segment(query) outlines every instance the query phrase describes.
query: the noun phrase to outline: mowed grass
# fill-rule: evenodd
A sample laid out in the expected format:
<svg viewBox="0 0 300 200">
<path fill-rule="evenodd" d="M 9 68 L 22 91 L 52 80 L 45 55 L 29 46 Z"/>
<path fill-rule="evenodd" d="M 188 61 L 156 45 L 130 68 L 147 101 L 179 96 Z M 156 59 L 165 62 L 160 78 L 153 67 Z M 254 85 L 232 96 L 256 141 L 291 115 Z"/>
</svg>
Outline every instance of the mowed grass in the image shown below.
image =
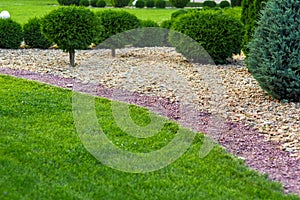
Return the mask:
<svg viewBox="0 0 300 200">
<path fill-rule="evenodd" d="M 11 199 L 124 199 L 243 199 L 300 199 L 298 196 L 284 195 L 282 187 L 277 183 L 269 181 L 266 176 L 262 176 L 246 167 L 242 161 L 225 152 L 221 147 L 217 146 L 204 159 L 199 159 L 199 150 L 203 142 L 203 134 L 198 134 L 189 150 L 179 159 L 167 167 L 154 172 L 139 174 L 128 173 L 112 169 L 104 165 L 92 156 L 84 147 L 76 131 L 72 114 L 72 91 L 8 76 L 0 75 L 0 195 L 0 200 Z M 95 105 L 99 122 L 103 130 L 116 145 L 129 151 L 152 151 L 154 147 L 159 148 L 167 144 L 177 133 L 178 125 L 173 122 L 167 122 L 162 130 L 155 136 L 145 139 L 137 139 L 124 133 L 114 122 L 111 107 L 111 102 L 106 99 L 96 98 Z M 149 115 L 148 110 L 131 105 L 130 114 L 137 124 L 144 125 L 149 124 Z"/>
<path fill-rule="evenodd" d="M 37 17 L 41 17 L 50 12 L 50 11 L 59 7 L 57 0 L 38 0 L 40 1 L 34 0 L 0 0 L 0 11 L 4 10 L 8 10 L 11 14 L 11 18 L 19 23 L 23 24 L 27 22 L 29 18 Z M 127 11 L 132 14 L 136 15 L 139 19 L 146 20 L 150 19 L 158 23 L 160 23 L 165 20 L 170 19 L 171 14 L 178 9 L 144 9 L 124 8 L 91 8 L 91 10 L 96 11 L 104 9 L 112 9 L 123 10 Z"/>
</svg>

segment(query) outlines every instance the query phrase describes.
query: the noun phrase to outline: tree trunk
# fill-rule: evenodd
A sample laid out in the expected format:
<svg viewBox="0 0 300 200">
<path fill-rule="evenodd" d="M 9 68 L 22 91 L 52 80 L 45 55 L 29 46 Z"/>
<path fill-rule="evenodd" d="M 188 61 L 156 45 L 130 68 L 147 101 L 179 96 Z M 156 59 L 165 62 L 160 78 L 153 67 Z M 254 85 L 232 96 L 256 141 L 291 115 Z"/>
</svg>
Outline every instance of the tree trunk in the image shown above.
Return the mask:
<svg viewBox="0 0 300 200">
<path fill-rule="evenodd" d="M 70 53 L 69 51 L 70 63 L 73 68 L 74 66 L 75 68 L 75 51 L 71 51 Z"/>
<path fill-rule="evenodd" d="M 111 49 L 112 55 L 112 57 L 115 57 L 116 53 L 116 49 L 114 48 Z"/>
</svg>

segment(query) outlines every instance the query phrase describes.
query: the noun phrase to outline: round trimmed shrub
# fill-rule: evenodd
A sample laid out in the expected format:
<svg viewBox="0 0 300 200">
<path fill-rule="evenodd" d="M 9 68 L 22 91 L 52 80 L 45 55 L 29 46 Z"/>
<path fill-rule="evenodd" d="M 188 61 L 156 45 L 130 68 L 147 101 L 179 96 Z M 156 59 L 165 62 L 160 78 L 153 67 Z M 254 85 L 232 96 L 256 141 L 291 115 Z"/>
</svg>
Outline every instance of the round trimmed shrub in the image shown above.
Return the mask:
<svg viewBox="0 0 300 200">
<path fill-rule="evenodd" d="M 217 5 L 215 1 L 207 0 L 203 2 L 203 7 L 207 7 L 212 8 L 216 7 Z"/>
<path fill-rule="evenodd" d="M 97 7 L 97 5 L 96 5 L 98 0 L 90 0 L 90 3 L 92 7 Z"/>
<path fill-rule="evenodd" d="M 287 101 L 300 102 L 300 58 L 299 54 L 300 48 L 300 31 L 299 27 L 300 9 L 300 5 L 298 0 L 273 0 L 268 2 L 262 11 L 262 15 L 259 21 L 252 40 L 249 45 L 249 53 L 246 62 L 249 70 L 253 76 L 258 82 L 262 89 L 266 91 L 268 94 L 277 99 Z"/>
<path fill-rule="evenodd" d="M 80 0 L 79 4 L 80 6 L 84 6 L 88 7 L 89 5 L 89 0 Z"/>
<path fill-rule="evenodd" d="M 135 5 L 136 8 L 144 8 L 145 6 L 145 2 L 142 0 L 138 0 Z"/>
<path fill-rule="evenodd" d="M 18 23 L 14 21 L 9 18 L 5 19 L 1 19 L 0 17 L 0 48 L 11 49 L 17 49 L 19 48 L 21 44 L 23 39 L 23 35 L 22 26 Z"/>
<path fill-rule="evenodd" d="M 259 17 L 260 13 L 260 12 L 265 4 L 268 0 L 244 0 L 242 6 L 242 15 L 241 19 L 245 26 L 245 32 L 243 40 L 243 47 L 242 49 L 245 54 L 248 55 L 249 50 L 247 45 L 251 40 L 254 33 L 254 31 L 257 25 L 257 23 L 256 23 Z"/>
<path fill-rule="evenodd" d="M 33 19 L 29 19 L 27 23 L 23 25 L 24 40 L 26 44 L 32 48 L 38 48 L 45 49 L 49 48 L 52 44 L 41 32 L 41 19 L 37 18 L 31 18 Z"/>
<path fill-rule="evenodd" d="M 173 21 L 171 20 L 166 20 L 164 21 L 160 24 L 161 29 L 162 28 L 171 29 Z"/>
<path fill-rule="evenodd" d="M 178 10 L 172 13 L 171 16 L 171 20 L 173 20 L 178 17 L 182 15 L 187 13 L 189 11 L 182 9 L 180 10 Z"/>
<path fill-rule="evenodd" d="M 141 26 L 144 27 L 159 27 L 158 23 L 155 22 L 151 20 L 141 20 Z"/>
<path fill-rule="evenodd" d="M 103 0 L 97 0 L 96 7 L 104 8 L 106 6 L 106 2 Z"/>
<path fill-rule="evenodd" d="M 240 53 L 243 31 L 243 26 L 239 20 L 232 17 L 228 15 L 223 14 L 219 12 L 202 11 L 200 12 L 193 12 L 183 15 L 179 19 L 174 21 L 172 27 L 174 30 L 182 33 L 188 36 L 199 43 L 209 54 L 216 64 L 223 64 L 228 62 L 227 59 L 232 57 L 232 54 Z M 184 55 L 189 58 L 189 57 L 197 63 L 197 58 L 194 58 L 193 55 L 188 52 L 189 48 L 185 46 L 184 41 L 183 43 L 176 45 L 177 50 Z"/>
<path fill-rule="evenodd" d="M 231 7 L 237 7 L 242 5 L 242 0 L 231 0 Z"/>
<path fill-rule="evenodd" d="M 221 1 L 219 5 L 220 8 L 223 8 L 230 7 L 230 3 L 228 1 L 224 0 L 225 1 Z"/>
<path fill-rule="evenodd" d="M 94 13 L 85 7 L 80 7 L 70 6 L 68 7 L 61 7 L 57 9 L 52 11 L 48 14 L 42 19 L 42 33 L 52 42 L 57 44 L 59 48 L 66 52 L 69 52 L 70 56 L 70 63 L 74 68 L 75 64 L 75 49 L 86 49 L 92 43 L 97 31 L 98 27 L 101 27 L 96 25 L 96 20 Z"/>
<path fill-rule="evenodd" d="M 155 3 L 155 7 L 158 8 L 166 8 L 166 2 L 163 0 L 157 0 Z"/>
<path fill-rule="evenodd" d="M 148 8 L 152 8 L 156 5 L 155 4 L 154 0 L 147 0 L 146 3 L 146 7 Z"/>
<path fill-rule="evenodd" d="M 58 3 L 61 5 L 67 5 L 65 6 L 74 5 L 79 6 L 80 2 L 80 0 L 58 0 Z"/>
<path fill-rule="evenodd" d="M 179 8 L 183 8 L 191 1 L 189 0 L 169 0 L 169 1 L 174 7 Z"/>
<path fill-rule="evenodd" d="M 128 6 L 128 5 L 130 2 L 130 0 L 111 0 L 112 5 L 115 7 L 123 7 Z"/>
</svg>

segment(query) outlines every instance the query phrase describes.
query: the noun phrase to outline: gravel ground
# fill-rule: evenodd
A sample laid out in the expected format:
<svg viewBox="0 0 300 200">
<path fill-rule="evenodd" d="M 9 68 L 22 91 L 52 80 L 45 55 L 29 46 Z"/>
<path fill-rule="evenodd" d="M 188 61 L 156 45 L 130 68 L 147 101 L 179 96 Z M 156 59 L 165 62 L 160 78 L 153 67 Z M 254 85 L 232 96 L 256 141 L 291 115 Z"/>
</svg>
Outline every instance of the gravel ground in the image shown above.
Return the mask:
<svg viewBox="0 0 300 200">
<path fill-rule="evenodd" d="M 286 192 L 300 193 L 300 122 L 300 105 L 293 103 L 281 103 L 265 95 L 243 65 L 242 60 L 235 60 L 233 65 L 216 66 L 212 65 L 192 65 L 183 57 L 170 48 L 153 48 L 137 49 L 129 48 L 117 51 L 117 58 L 111 58 L 109 50 L 76 51 L 76 58 L 77 66 L 73 69 L 68 66 L 68 54 L 57 50 L 38 50 L 34 49 L 20 50 L 0 50 L 0 73 L 36 80 L 80 91 L 91 92 L 100 96 L 121 100 L 123 100 L 118 90 L 129 97 L 126 101 L 151 108 L 198 131 L 202 131 L 214 138 L 230 152 L 245 160 L 247 165 L 263 173 L 268 173 L 270 179 L 282 182 Z M 187 117 L 180 109 L 181 104 L 193 106 Z"/>
</svg>

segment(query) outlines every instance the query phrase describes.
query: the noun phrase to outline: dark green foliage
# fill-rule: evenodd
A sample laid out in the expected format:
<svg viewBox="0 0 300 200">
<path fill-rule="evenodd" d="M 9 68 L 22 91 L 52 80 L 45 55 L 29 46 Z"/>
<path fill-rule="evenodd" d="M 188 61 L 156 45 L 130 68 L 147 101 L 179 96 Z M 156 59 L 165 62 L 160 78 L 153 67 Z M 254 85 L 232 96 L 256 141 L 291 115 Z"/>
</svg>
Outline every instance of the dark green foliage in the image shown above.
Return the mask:
<svg viewBox="0 0 300 200">
<path fill-rule="evenodd" d="M 146 7 L 149 8 L 153 8 L 155 5 L 155 1 L 153 0 L 146 0 Z"/>
<path fill-rule="evenodd" d="M 155 3 L 155 7 L 158 8 L 165 8 L 166 6 L 166 1 L 162 0 L 157 0 Z"/>
<path fill-rule="evenodd" d="M 144 8 L 145 6 L 145 1 L 143 0 L 138 0 L 135 5 L 136 8 Z"/>
<path fill-rule="evenodd" d="M 49 48 L 52 44 L 41 32 L 41 20 L 37 18 L 32 18 L 23 26 L 24 40 L 26 44 L 27 45 L 32 48 L 38 48 L 45 49 Z"/>
<path fill-rule="evenodd" d="M 215 1 L 207 0 L 203 2 L 203 7 L 207 7 L 212 8 L 216 7 L 217 5 Z"/>
<path fill-rule="evenodd" d="M 250 72 L 260 85 L 268 94 L 277 99 L 299 102 L 300 100 L 300 28 L 299 24 L 300 14 L 300 5 L 298 0 L 272 0 L 267 3 L 265 8 L 262 12 L 262 15 L 259 21 L 252 40 L 249 45 L 249 53 L 246 62 Z"/>
<path fill-rule="evenodd" d="M 22 26 L 18 23 L 14 21 L 9 18 L 10 19 L 0 19 L 0 48 L 13 49 L 18 49 L 20 46 L 23 39 L 23 35 Z"/>
<path fill-rule="evenodd" d="M 106 2 L 103 0 L 97 0 L 96 7 L 101 7 L 102 8 L 106 6 Z"/>
<path fill-rule="evenodd" d="M 228 1 L 224 0 L 225 1 L 221 1 L 219 5 L 220 8 L 230 7 L 230 3 Z"/>
<path fill-rule="evenodd" d="M 70 62 L 72 66 L 75 66 L 74 60 L 75 54 L 75 49 L 86 49 L 90 45 L 94 38 L 97 30 L 95 27 L 97 27 L 94 13 L 88 9 L 82 7 L 78 7 L 71 6 L 67 7 L 61 7 L 57 9 L 52 11 L 48 14 L 42 19 L 42 31 L 45 36 L 52 42 L 56 43 L 60 49 L 70 53 Z"/>
<path fill-rule="evenodd" d="M 186 7 L 203 7 L 203 3 L 199 2 L 189 2 Z"/>
<path fill-rule="evenodd" d="M 173 21 L 171 20 L 166 20 L 162 22 L 160 26 L 162 28 L 170 29 L 172 25 Z"/>
<path fill-rule="evenodd" d="M 71 5 L 75 5 L 79 6 L 80 2 L 80 0 L 58 0 L 58 2 L 60 5 L 64 5 L 68 6 Z"/>
<path fill-rule="evenodd" d="M 141 26 L 144 27 L 159 27 L 159 25 L 155 22 L 151 20 L 141 20 Z"/>
<path fill-rule="evenodd" d="M 189 0 L 169 0 L 169 1 L 174 7 L 179 8 L 183 8 L 191 1 Z"/>
<path fill-rule="evenodd" d="M 91 0 L 90 3 L 92 7 L 97 7 L 97 5 L 96 5 L 98 0 Z"/>
<path fill-rule="evenodd" d="M 188 11 L 183 9 L 179 9 L 181 10 L 178 10 L 172 13 L 171 16 L 171 20 L 173 20 L 179 16 L 180 16 L 187 13 Z"/>
<path fill-rule="evenodd" d="M 240 21 L 230 16 L 218 12 L 204 11 L 199 12 L 193 12 L 183 15 L 179 19 L 174 21 L 172 27 L 174 30 L 182 33 L 190 37 L 201 45 L 210 55 L 216 64 L 222 64 L 227 63 L 227 58 L 231 58 L 233 53 L 234 54 L 240 53 L 243 31 L 243 26 Z M 182 41 L 177 44 L 176 47 L 178 51 L 182 53 L 186 56 L 192 58 L 192 60 L 197 61 L 197 58 L 193 57 L 194 55 L 192 54 L 191 47 L 184 46 L 186 42 Z M 179 37 L 178 41 L 181 41 Z"/>
<path fill-rule="evenodd" d="M 130 1 L 131 0 L 111 0 L 112 5 L 115 7 L 123 7 L 128 6 L 128 5 Z"/>
<path fill-rule="evenodd" d="M 251 40 L 254 33 L 255 28 L 257 25 L 256 23 L 259 17 L 260 12 L 263 7 L 263 6 L 267 0 L 243 0 L 242 5 L 242 15 L 241 19 L 245 26 L 245 34 L 243 40 L 243 49 L 242 47 L 243 52 L 247 55 L 249 51 L 248 47 L 247 46 L 248 44 Z"/>
<path fill-rule="evenodd" d="M 242 0 L 231 0 L 231 6 L 234 7 L 241 6 L 242 2 Z"/>
<path fill-rule="evenodd" d="M 85 7 L 89 6 L 89 0 L 80 0 L 80 1 L 79 5 L 83 6 L 87 6 Z"/>
</svg>

